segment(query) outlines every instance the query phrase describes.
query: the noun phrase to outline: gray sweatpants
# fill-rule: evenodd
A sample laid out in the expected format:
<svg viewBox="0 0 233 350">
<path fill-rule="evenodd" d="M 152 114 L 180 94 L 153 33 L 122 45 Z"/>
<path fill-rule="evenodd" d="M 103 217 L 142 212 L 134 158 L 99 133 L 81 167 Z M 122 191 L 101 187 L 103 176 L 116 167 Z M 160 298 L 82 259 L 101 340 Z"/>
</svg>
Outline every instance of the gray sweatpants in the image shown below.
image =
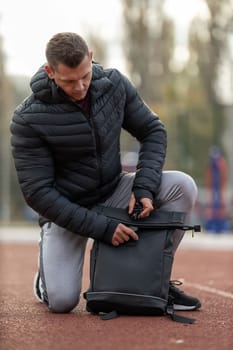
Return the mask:
<svg viewBox="0 0 233 350">
<path fill-rule="evenodd" d="M 43 225 L 41 236 L 39 262 L 39 266 L 45 298 L 49 309 L 54 312 L 62 313 L 71 311 L 77 305 L 79 301 L 82 284 L 82 276 L 85 248 L 86 248 L 87 238 L 80 236 L 60 227 L 53 223 Z M 191 211 L 196 200 L 197 194 L 197 188 L 192 178 L 187 174 L 177 171 L 164 171 L 158 196 L 162 204 L 160 208 L 170 211 L 180 211 L 186 213 L 186 223 L 188 223 Z M 106 206 L 125 208 L 128 206 L 134 177 L 133 173 L 123 176 L 113 195 L 102 204 Z M 184 232 L 180 230 L 176 230 L 174 234 L 174 254 L 183 236 Z"/>
</svg>

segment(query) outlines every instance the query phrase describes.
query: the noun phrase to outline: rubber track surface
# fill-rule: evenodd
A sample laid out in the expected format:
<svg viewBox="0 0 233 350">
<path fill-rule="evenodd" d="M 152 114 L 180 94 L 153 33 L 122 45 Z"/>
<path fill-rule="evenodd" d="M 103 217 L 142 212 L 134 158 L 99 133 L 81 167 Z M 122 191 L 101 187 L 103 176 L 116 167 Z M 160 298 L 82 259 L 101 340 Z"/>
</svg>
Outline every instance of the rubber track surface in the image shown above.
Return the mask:
<svg viewBox="0 0 233 350">
<path fill-rule="evenodd" d="M 102 321 L 98 317 L 86 313 L 83 298 L 78 306 L 72 313 L 64 315 L 50 313 L 44 306 L 35 300 L 32 290 L 32 282 L 37 266 L 37 257 L 38 249 L 36 243 L 20 244 L 0 243 L 0 279 L 1 283 L 0 296 L 0 350 L 7 350 L 64 350 L 68 349 L 89 350 L 157 350 L 179 349 L 192 350 L 233 350 L 233 252 L 229 251 L 213 251 L 180 249 L 176 257 L 173 272 L 173 279 L 184 279 L 183 289 L 201 299 L 203 306 L 200 311 L 184 313 L 180 313 L 196 318 L 196 323 L 192 325 L 186 325 L 173 322 L 168 317 L 121 317 L 108 321 Z M 89 251 L 87 251 L 83 284 L 83 290 L 88 286 L 88 257 Z"/>
</svg>

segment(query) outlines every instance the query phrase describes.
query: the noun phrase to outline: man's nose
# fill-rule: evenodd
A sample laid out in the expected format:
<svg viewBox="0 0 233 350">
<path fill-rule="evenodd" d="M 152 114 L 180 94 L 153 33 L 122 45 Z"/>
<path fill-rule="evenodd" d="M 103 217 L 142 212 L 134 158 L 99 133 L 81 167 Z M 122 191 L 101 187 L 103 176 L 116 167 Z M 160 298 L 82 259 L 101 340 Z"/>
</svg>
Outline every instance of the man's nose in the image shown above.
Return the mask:
<svg viewBox="0 0 233 350">
<path fill-rule="evenodd" d="M 84 89 L 84 85 L 82 80 L 79 80 L 75 82 L 74 86 L 74 90 L 78 91 L 82 91 Z"/>
</svg>

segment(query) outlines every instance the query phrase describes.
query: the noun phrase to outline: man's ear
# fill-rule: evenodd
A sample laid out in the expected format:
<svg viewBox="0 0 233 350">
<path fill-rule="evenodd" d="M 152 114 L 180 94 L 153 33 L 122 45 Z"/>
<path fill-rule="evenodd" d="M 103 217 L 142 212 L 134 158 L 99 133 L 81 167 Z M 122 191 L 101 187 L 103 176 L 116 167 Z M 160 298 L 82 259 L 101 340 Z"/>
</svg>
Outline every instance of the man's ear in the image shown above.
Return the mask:
<svg viewBox="0 0 233 350">
<path fill-rule="evenodd" d="M 91 51 L 89 51 L 89 57 L 92 62 L 93 56 L 93 52 Z"/>
<path fill-rule="evenodd" d="M 47 65 L 45 65 L 45 70 L 48 75 L 49 78 L 52 79 L 54 78 L 54 73 L 51 67 Z"/>
</svg>

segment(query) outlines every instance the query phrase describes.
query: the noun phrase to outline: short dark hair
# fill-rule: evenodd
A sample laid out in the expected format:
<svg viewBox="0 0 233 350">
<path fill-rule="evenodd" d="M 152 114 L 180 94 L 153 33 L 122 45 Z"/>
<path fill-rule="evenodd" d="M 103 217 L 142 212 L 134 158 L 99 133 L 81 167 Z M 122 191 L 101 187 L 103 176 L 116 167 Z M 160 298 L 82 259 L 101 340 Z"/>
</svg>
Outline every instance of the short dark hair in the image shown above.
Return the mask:
<svg viewBox="0 0 233 350">
<path fill-rule="evenodd" d="M 74 68 L 79 65 L 85 56 L 89 54 L 89 49 L 84 39 L 79 35 L 75 33 L 69 32 L 56 33 L 52 38 L 51 38 L 47 44 L 46 49 L 46 55 L 47 61 L 51 68 L 55 68 L 60 63 L 64 64 L 70 67 L 70 68 Z"/>
</svg>

